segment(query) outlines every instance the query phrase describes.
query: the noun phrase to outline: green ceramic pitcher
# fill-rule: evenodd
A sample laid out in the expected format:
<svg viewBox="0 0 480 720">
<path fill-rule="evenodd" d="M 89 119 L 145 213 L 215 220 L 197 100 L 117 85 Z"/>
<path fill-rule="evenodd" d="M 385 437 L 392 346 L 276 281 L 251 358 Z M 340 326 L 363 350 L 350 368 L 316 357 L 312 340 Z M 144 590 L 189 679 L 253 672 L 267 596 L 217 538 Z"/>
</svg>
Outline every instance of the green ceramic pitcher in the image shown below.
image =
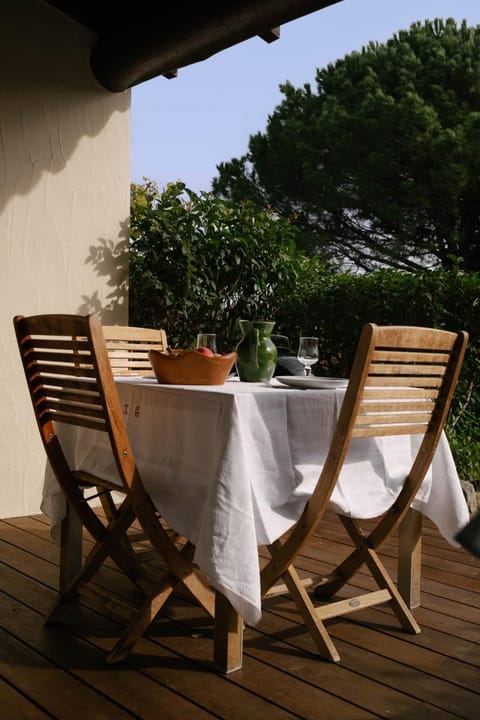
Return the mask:
<svg viewBox="0 0 480 720">
<path fill-rule="evenodd" d="M 239 320 L 242 337 L 236 348 L 237 355 L 236 368 L 240 380 L 247 382 L 269 382 L 273 375 L 277 359 L 277 348 L 270 337 L 276 322 L 262 321 Z"/>
</svg>

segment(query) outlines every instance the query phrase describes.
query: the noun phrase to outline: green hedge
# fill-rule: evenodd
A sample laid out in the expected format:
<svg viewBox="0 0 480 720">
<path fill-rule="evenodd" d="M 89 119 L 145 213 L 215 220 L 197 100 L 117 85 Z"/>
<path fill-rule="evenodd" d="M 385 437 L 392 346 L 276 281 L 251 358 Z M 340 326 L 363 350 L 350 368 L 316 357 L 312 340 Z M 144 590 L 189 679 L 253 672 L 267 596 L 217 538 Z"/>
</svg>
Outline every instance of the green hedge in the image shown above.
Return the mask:
<svg viewBox="0 0 480 720">
<path fill-rule="evenodd" d="M 463 274 L 459 272 L 438 270 L 414 275 L 392 271 L 375 272 L 362 275 L 346 273 L 338 275 L 324 274 L 312 286 L 311 291 L 304 291 L 284 304 L 277 318 L 277 330 L 290 337 L 293 345 L 300 334 L 311 334 L 320 337 L 321 361 L 316 367 L 316 373 L 347 376 L 351 364 L 362 326 L 366 323 L 430 326 L 450 330 L 467 330 L 470 338 L 465 360 L 447 427 L 447 432 L 460 476 L 464 479 L 474 481 L 480 491 L 480 312 L 480 277 L 478 273 Z"/>
</svg>

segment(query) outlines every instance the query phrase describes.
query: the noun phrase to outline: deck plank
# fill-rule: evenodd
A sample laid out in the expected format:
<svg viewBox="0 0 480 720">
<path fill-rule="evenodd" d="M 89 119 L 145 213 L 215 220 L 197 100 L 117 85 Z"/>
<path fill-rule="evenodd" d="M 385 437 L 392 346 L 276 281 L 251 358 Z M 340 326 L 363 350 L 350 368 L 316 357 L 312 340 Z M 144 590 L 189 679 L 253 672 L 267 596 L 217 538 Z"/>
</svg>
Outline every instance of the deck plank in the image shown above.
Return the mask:
<svg viewBox="0 0 480 720">
<path fill-rule="evenodd" d="M 0 697 L 3 717 L 81 719 L 95 708 L 95 717 L 136 718 L 172 717 L 176 720 L 216 718 L 228 720 L 290 720 L 297 717 L 307 720 L 360 720 L 418 718 L 422 720 L 476 720 L 480 710 L 478 671 L 480 663 L 480 562 L 461 549 L 449 547 L 430 522 L 424 523 L 422 566 L 422 605 L 413 611 L 423 631 L 417 636 L 403 632 L 387 606 L 371 608 L 344 619 L 329 621 L 329 628 L 341 655 L 341 663 L 332 664 L 319 659 L 292 603 L 284 596 L 267 600 L 260 625 L 245 629 L 244 669 L 225 677 L 214 672 L 212 660 L 213 621 L 183 598 L 174 598 L 124 664 L 112 667 L 105 663 L 105 654 L 113 645 L 118 629 L 115 623 L 83 605 L 72 623 L 45 628 L 42 620 L 57 595 L 59 550 L 50 540 L 48 520 L 42 515 L 0 520 L 0 627 Z M 306 571 L 328 571 L 344 554 L 346 542 L 341 527 L 330 515 L 322 526 L 322 531 L 305 549 L 300 563 Z M 113 563 L 100 570 L 95 581 L 127 597 L 130 591 Z M 347 595 L 373 586 L 368 573 L 360 573 L 345 590 Z M 383 548 L 382 559 L 393 573 L 396 568 L 396 538 Z"/>
<path fill-rule="evenodd" d="M 9 685 L 4 679 L 0 679 L 1 714 L 2 720 L 20 720 L 46 720 L 51 717 L 41 709 L 28 698 L 23 695 L 16 689 Z"/>
</svg>

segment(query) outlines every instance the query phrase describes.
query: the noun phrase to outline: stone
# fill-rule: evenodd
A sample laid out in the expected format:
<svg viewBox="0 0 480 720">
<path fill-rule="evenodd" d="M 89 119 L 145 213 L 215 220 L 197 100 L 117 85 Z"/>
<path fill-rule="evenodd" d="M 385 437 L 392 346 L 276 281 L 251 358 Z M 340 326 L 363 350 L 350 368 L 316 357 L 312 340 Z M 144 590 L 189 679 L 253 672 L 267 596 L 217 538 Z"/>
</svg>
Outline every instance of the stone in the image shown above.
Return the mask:
<svg viewBox="0 0 480 720">
<path fill-rule="evenodd" d="M 461 480 L 462 489 L 466 500 L 469 511 L 471 515 L 476 512 L 478 508 L 477 495 L 474 484 L 470 481 Z"/>
</svg>

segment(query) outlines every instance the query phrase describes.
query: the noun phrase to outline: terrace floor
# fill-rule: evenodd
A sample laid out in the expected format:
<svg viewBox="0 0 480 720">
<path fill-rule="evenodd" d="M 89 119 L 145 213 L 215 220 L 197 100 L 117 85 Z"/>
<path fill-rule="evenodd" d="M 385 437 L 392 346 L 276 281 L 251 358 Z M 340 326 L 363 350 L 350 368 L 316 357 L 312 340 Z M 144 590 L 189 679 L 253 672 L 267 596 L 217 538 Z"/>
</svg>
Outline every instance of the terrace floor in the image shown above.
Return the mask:
<svg viewBox="0 0 480 720">
<path fill-rule="evenodd" d="M 74 626 L 43 627 L 43 616 L 55 599 L 58 576 L 58 548 L 50 541 L 48 520 L 42 515 L 0 520 L 0 715 L 3 720 L 27 718 L 90 719 L 160 718 L 170 720 L 218 718 L 226 720 L 285 720 L 295 718 L 318 720 L 370 720 L 377 718 L 424 720 L 479 719 L 480 708 L 480 562 L 461 549 L 449 547 L 429 521 L 423 523 L 422 606 L 413 611 L 423 631 L 415 636 L 402 632 L 388 606 L 373 608 L 327 623 L 341 656 L 341 663 L 331 664 L 316 657 L 309 637 L 288 600 L 281 597 L 267 600 L 260 625 L 245 630 L 244 669 L 225 677 L 214 672 L 212 665 L 212 624 L 203 612 L 183 599 L 174 599 L 125 663 L 112 667 L 105 663 L 105 651 L 113 645 L 116 629 L 113 622 L 84 606 Z M 328 516 L 317 536 L 306 549 L 301 561 L 305 568 L 327 569 L 341 555 L 345 537 L 333 516 Z M 113 566 L 104 568 L 98 578 L 123 592 L 120 575 Z M 387 567 L 395 568 L 396 543 L 392 542 L 381 554 Z M 371 587 L 368 574 L 358 576 L 356 586 Z"/>
</svg>

